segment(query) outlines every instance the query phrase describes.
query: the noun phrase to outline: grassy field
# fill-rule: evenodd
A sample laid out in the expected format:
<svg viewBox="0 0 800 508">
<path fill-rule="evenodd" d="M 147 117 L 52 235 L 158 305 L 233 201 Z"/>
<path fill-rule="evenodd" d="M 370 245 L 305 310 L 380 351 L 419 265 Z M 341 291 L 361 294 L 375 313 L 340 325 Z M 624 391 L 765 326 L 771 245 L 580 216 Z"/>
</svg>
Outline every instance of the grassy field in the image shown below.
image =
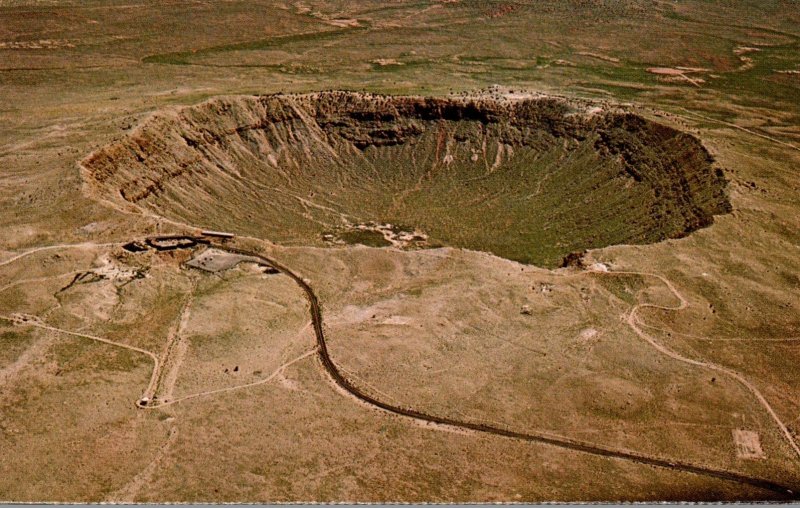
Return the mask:
<svg viewBox="0 0 800 508">
<path fill-rule="evenodd" d="M 129 253 L 119 244 L 151 234 L 184 231 L 170 219 L 252 235 L 233 243 L 271 255 L 310 281 L 322 304 L 331 355 L 354 382 L 382 400 L 436 414 L 573 439 L 767 479 L 799 489 L 800 458 L 791 445 L 800 439 L 800 379 L 795 368 L 800 352 L 800 219 L 797 170 L 800 164 L 800 8 L 791 0 L 399 1 L 147 2 L 0 1 L 0 347 L 0 501 L 469 501 L 734 500 L 771 499 L 775 494 L 730 482 L 489 435 L 441 431 L 364 406 L 336 389 L 309 352 L 315 343 L 302 293 L 283 275 L 266 275 L 250 264 L 213 275 L 184 267 L 189 251 Z M 289 123 L 266 136 L 242 136 L 226 158 L 211 142 L 184 152 L 202 161 L 187 177 L 136 203 L 153 215 L 141 215 L 112 185 L 99 189 L 78 164 L 110 145 L 128 149 L 138 126 L 184 115 L 149 153 L 171 153 L 184 127 L 262 118 L 237 96 L 326 91 L 433 96 L 453 101 L 482 91 L 484 97 L 542 92 L 623 109 L 699 138 L 727 187 L 710 209 L 715 222 L 681 238 L 642 210 L 678 213 L 697 205 L 680 183 L 663 188 L 670 199 L 617 177 L 622 162 L 596 152 L 597 131 L 571 144 L 497 144 L 504 132 L 480 133 L 476 123 L 423 122 L 415 144 L 358 148 L 339 139 L 334 155 L 320 155 L 326 144 L 308 142 L 311 122 Z M 424 231 L 433 249 L 399 250 L 377 235 L 353 227 L 375 220 Z M 155 365 L 149 352 L 166 366 L 155 393 L 175 397 L 203 395 L 157 409 L 136 409 Z M 685 169 L 689 139 L 661 149 L 632 168 L 650 171 L 671 156 Z M 553 269 L 567 253 L 589 248 L 583 263 L 627 274 L 604 274 L 581 268 Z M 741 429 L 756 433 L 764 454 L 750 459 L 736 453 Z M 264 139 L 288 155 L 271 166 Z M 239 116 L 195 106 L 210 99 L 212 105 L 231 105 Z M 454 151 L 452 165 L 444 166 L 441 140 Z M 220 161 L 231 165 L 216 173 L 195 170 Z M 321 235 L 334 232 L 346 245 L 331 247 Z M 487 140 L 476 167 L 470 157 Z M 539 190 L 529 207 L 517 203 Z"/>
</svg>

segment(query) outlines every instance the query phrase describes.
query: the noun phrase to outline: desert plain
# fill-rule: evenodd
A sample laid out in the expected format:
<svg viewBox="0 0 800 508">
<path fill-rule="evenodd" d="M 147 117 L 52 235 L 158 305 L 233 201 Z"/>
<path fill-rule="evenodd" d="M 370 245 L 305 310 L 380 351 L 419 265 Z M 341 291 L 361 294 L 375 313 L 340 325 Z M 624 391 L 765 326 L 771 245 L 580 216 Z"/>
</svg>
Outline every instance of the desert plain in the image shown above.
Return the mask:
<svg viewBox="0 0 800 508">
<path fill-rule="evenodd" d="M 368 1 L 6 1 L 0 11 L 0 501 L 219 502 L 349 501 L 354 502 L 716 501 L 797 499 L 800 494 L 800 185 L 800 6 L 791 0 Z"/>
</svg>

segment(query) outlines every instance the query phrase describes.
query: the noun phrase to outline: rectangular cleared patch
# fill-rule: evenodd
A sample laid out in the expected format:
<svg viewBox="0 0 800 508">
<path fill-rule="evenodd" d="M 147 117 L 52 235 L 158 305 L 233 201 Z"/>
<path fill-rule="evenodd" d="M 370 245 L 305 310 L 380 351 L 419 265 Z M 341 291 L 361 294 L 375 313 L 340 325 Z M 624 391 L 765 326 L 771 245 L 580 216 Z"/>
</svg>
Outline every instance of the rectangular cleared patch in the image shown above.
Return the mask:
<svg viewBox="0 0 800 508">
<path fill-rule="evenodd" d="M 736 448 L 737 457 L 744 459 L 764 459 L 766 457 L 761 446 L 759 435 L 757 432 L 739 429 L 734 429 L 732 432 L 734 441 Z"/>
</svg>

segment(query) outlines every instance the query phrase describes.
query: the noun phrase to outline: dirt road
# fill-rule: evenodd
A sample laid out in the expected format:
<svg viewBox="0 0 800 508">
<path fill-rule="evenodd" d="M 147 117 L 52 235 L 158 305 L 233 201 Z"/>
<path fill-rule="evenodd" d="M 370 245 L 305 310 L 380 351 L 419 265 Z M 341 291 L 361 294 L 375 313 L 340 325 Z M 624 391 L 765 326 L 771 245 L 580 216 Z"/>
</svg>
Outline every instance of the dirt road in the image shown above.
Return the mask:
<svg viewBox="0 0 800 508">
<path fill-rule="evenodd" d="M 693 359 L 683 356 L 676 352 L 671 350 L 640 329 L 640 323 L 637 317 L 640 310 L 647 308 L 675 311 L 679 311 L 688 307 L 688 302 L 677 290 L 669 280 L 662 276 L 655 274 L 636 272 L 599 272 L 593 272 L 604 276 L 615 275 L 634 275 L 655 278 L 665 285 L 679 301 L 678 306 L 664 306 L 647 303 L 638 304 L 633 307 L 627 318 L 627 323 L 634 332 L 659 352 L 676 360 L 723 374 L 733 379 L 750 391 L 774 421 L 796 454 L 800 459 L 800 449 L 786 426 L 766 399 L 760 392 L 758 388 L 741 375 L 733 370 L 708 362 Z"/>
<path fill-rule="evenodd" d="M 107 247 L 121 245 L 123 243 L 99 243 L 83 242 L 85 243 L 69 244 L 61 244 L 45 246 L 31 249 L 16 255 L 4 261 L 0 262 L 0 267 L 10 264 L 22 258 L 38 252 L 50 250 L 71 248 L 88 247 Z"/>
<path fill-rule="evenodd" d="M 684 462 L 646 455 L 630 451 L 611 449 L 562 437 L 533 432 L 522 432 L 481 423 L 454 419 L 425 413 L 411 408 L 403 407 L 380 400 L 364 392 L 343 375 L 341 370 L 331 358 L 324 333 L 321 306 L 315 293 L 308 282 L 288 268 L 274 260 L 251 251 L 224 246 L 214 246 L 229 252 L 257 258 L 270 265 L 289 277 L 302 289 L 310 303 L 310 312 L 317 343 L 317 352 L 321 363 L 326 373 L 338 387 L 362 402 L 386 412 L 437 426 L 449 427 L 479 432 L 531 442 L 535 442 L 605 457 L 630 461 L 646 465 L 701 475 L 753 486 L 774 493 L 781 499 L 799 499 L 793 489 L 769 480 Z M 683 305 L 687 304 L 684 299 L 669 282 L 661 278 L 678 297 Z M 635 324 L 635 312 L 632 311 L 630 321 Z M 642 308 L 652 304 L 640 304 L 635 310 Z M 663 347 L 664 354 L 675 354 Z M 676 359 L 685 360 L 681 357 Z"/>
<path fill-rule="evenodd" d="M 87 334 L 57 328 L 35 320 L 25 320 L 23 324 L 18 317 L 10 316 L 0 315 L 0 320 L 4 320 L 16 324 L 21 324 L 59 333 L 88 339 L 129 350 L 146 355 L 153 360 L 154 365 L 148 386 L 145 391 L 143 396 L 150 396 L 154 391 L 159 370 L 159 359 L 154 353 L 134 346 Z"/>
<path fill-rule="evenodd" d="M 772 493 L 775 499 L 799 499 L 793 489 L 769 480 L 720 469 L 623 450 L 612 449 L 564 437 L 538 432 L 522 432 L 495 425 L 434 415 L 378 399 L 363 391 L 350 380 L 331 358 L 324 333 L 321 304 L 309 282 L 279 262 L 251 251 L 215 244 L 216 249 L 257 259 L 289 277 L 301 288 L 310 304 L 310 315 L 318 347 L 287 362 L 265 379 L 245 385 L 195 394 L 168 402 L 173 404 L 184 400 L 256 386 L 270 381 L 287 367 L 311 355 L 316 353 L 325 372 L 334 384 L 345 393 L 363 403 L 386 412 L 440 428 L 472 431 L 529 442 L 534 442 L 594 455 L 677 471 L 690 473 L 752 486 Z M 736 379 L 753 393 L 783 431 L 795 451 L 800 455 L 800 451 L 783 423 L 756 387 L 734 371 L 708 363 L 684 357 L 670 350 L 645 333 L 639 326 L 637 314 L 641 309 L 648 308 L 679 310 L 688 306 L 688 302 L 667 279 L 658 275 L 634 272 L 596 272 L 602 276 L 617 275 L 634 275 L 655 277 L 665 284 L 680 302 L 677 306 L 669 307 L 646 303 L 634 306 L 627 318 L 629 326 L 642 338 L 660 352 L 677 360 L 721 372 Z M 160 370 L 160 359 L 153 353 L 133 346 L 86 334 L 56 328 L 35 320 L 25 320 L 22 324 L 60 333 L 81 337 L 134 351 L 149 356 L 154 362 L 153 372 L 145 394 L 150 397 L 155 391 Z M 51 246 L 28 251 L 0 264 L 7 264 L 26 255 L 43 250 L 63 246 Z M 186 247 L 190 248 L 199 243 L 209 244 L 209 239 L 190 237 L 197 242 Z M 20 321 L 16 316 L 0 316 L 1 319 L 16 323 Z M 156 404 L 153 408 L 169 404 Z M 103 244 L 81 244 L 96 246 Z"/>
</svg>

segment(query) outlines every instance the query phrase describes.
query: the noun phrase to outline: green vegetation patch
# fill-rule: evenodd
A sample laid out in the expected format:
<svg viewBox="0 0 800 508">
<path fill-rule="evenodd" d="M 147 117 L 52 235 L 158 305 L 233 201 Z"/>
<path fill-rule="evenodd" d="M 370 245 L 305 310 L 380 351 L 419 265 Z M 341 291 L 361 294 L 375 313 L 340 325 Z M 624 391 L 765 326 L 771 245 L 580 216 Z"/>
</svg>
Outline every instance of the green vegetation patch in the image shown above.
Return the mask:
<svg viewBox="0 0 800 508">
<path fill-rule="evenodd" d="M 392 245 L 383 235 L 383 234 L 377 231 L 359 230 L 355 230 L 351 231 L 346 231 L 340 234 L 339 238 L 348 244 L 353 245 L 358 244 L 373 247 L 387 247 Z"/>
</svg>

